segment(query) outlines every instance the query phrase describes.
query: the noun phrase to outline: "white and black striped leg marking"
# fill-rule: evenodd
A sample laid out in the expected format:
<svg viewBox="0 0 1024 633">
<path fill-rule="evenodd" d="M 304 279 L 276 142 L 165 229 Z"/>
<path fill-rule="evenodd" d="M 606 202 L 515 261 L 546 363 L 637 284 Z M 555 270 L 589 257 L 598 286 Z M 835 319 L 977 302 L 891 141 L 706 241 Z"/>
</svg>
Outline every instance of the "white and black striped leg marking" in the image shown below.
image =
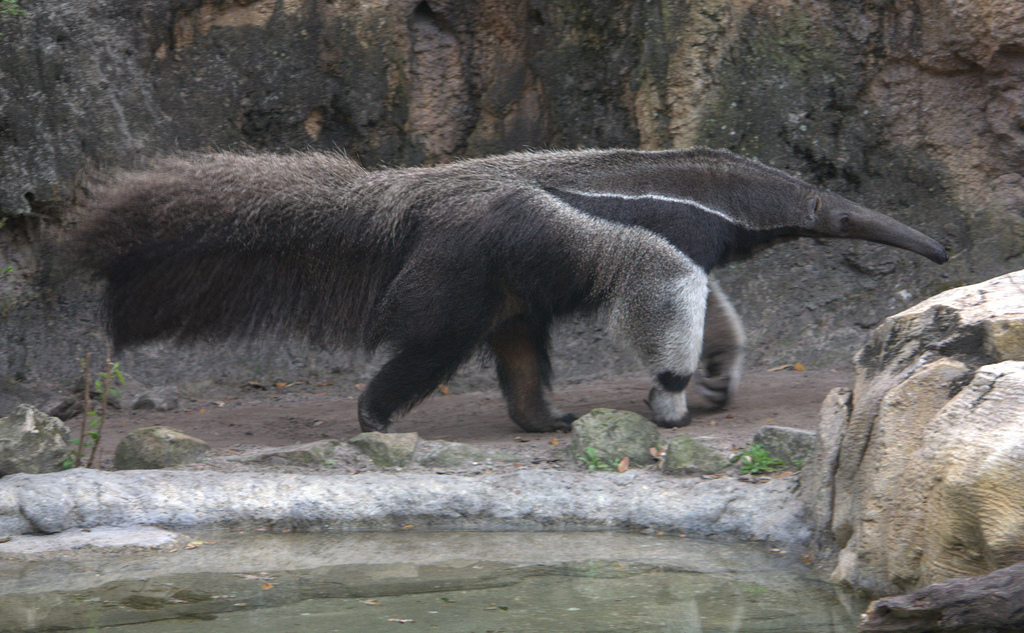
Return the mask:
<svg viewBox="0 0 1024 633">
<path fill-rule="evenodd" d="M 654 414 L 654 422 L 658 425 L 665 428 L 675 428 L 688 426 L 692 420 L 686 401 L 685 389 L 690 380 L 691 376 L 684 376 L 666 371 L 657 375 L 658 383 L 651 389 L 648 399 L 648 403 Z"/>
<path fill-rule="evenodd" d="M 740 380 L 745 348 L 745 337 L 741 320 L 735 309 L 715 281 L 710 280 L 704 327 L 704 339 L 699 371 L 695 377 L 695 387 L 698 393 L 705 398 L 715 407 L 724 408 L 737 390 Z"/>
<path fill-rule="evenodd" d="M 700 394 L 716 407 L 723 408 L 728 404 L 739 382 L 740 374 L 740 365 L 734 362 L 735 354 L 733 350 L 712 350 L 703 357 L 701 371 L 697 376 L 695 387 Z"/>
</svg>

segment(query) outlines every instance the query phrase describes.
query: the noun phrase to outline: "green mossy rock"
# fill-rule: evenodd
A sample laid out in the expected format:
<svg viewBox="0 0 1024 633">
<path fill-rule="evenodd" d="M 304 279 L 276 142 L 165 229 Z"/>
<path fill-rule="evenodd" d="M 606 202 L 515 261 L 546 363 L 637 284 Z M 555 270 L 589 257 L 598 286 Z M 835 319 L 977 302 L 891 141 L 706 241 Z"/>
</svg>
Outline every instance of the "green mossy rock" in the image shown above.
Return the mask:
<svg viewBox="0 0 1024 633">
<path fill-rule="evenodd" d="M 662 468 L 666 473 L 681 474 L 713 474 L 723 469 L 729 465 L 728 458 L 687 435 L 678 435 L 670 440 L 667 447 Z"/>
<path fill-rule="evenodd" d="M 163 426 L 155 426 L 137 429 L 125 437 L 118 445 L 115 451 L 114 462 L 115 467 L 120 470 L 151 469 L 160 469 L 190 463 L 198 460 L 210 450 L 209 444 L 202 440 L 188 435 L 176 429 Z"/>
<path fill-rule="evenodd" d="M 642 466 L 652 464 L 655 460 L 650 451 L 651 447 L 658 449 L 664 444 L 658 426 L 635 412 L 600 408 L 592 411 L 573 422 L 572 427 L 573 438 L 569 447 L 571 454 L 576 462 L 587 458 L 587 448 L 593 448 L 592 455 L 612 467 L 619 463 L 623 457 L 629 457 L 630 466 Z"/>
<path fill-rule="evenodd" d="M 459 468 L 487 462 L 516 462 L 523 458 L 512 453 L 487 451 L 467 444 L 439 440 L 420 442 L 420 449 L 415 460 L 422 466 L 437 468 Z"/>
<path fill-rule="evenodd" d="M 348 443 L 356 448 L 371 459 L 378 466 L 387 468 L 394 467 L 404 467 L 411 464 L 419 441 L 418 433 L 391 433 L 367 432 L 358 435 L 348 440 Z"/>
<path fill-rule="evenodd" d="M 58 418 L 47 415 L 32 406 L 23 404 L 18 406 L 12 414 L 0 419 L 0 476 L 17 473 L 38 474 L 62 470 L 64 460 L 71 456 L 71 448 L 68 444 L 69 430 Z"/>
<path fill-rule="evenodd" d="M 333 465 L 335 452 L 341 440 L 328 439 L 308 443 L 277 447 L 262 450 L 246 461 L 269 464 L 290 464 L 313 467 L 328 465 Z"/>
<path fill-rule="evenodd" d="M 790 468 L 800 469 L 813 452 L 815 447 L 816 433 L 806 430 L 777 426 L 764 426 L 753 437 L 752 444 L 761 444 L 772 456 L 785 461 Z"/>
</svg>

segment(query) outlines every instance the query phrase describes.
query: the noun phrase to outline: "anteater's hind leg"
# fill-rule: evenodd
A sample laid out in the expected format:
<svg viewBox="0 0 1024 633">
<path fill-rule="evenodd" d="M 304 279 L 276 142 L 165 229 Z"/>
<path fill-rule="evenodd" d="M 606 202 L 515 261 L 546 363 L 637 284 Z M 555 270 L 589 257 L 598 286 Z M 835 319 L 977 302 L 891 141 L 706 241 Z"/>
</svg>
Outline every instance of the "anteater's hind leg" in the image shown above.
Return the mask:
<svg viewBox="0 0 1024 633">
<path fill-rule="evenodd" d="M 443 258 L 428 250 L 410 257 L 406 266 L 390 285 L 387 294 L 381 301 L 370 340 L 391 343 L 398 351 L 375 375 L 359 398 L 358 416 L 362 431 L 386 431 L 394 414 L 405 413 L 435 391 L 438 386 L 450 379 L 486 340 L 487 332 L 495 321 L 495 310 L 499 302 L 486 277 L 479 274 L 479 264 L 458 258 Z"/>
<path fill-rule="evenodd" d="M 548 390 L 551 370 L 548 352 L 549 335 L 546 325 L 530 324 L 523 316 L 517 316 L 502 324 L 489 338 L 489 344 L 496 358 L 498 379 L 505 397 L 510 417 L 522 429 L 529 432 L 545 432 L 569 429 L 574 416 L 570 414 L 562 414 L 551 408 L 545 397 Z"/>
<path fill-rule="evenodd" d="M 745 336 L 740 318 L 726 296 L 714 281 L 710 281 L 706 315 L 704 325 L 704 337 L 700 370 L 696 377 L 696 390 L 718 408 L 725 407 L 734 394 L 739 384 L 745 348 Z"/>
<path fill-rule="evenodd" d="M 393 414 L 406 412 L 431 394 L 441 384 L 451 378 L 462 363 L 471 356 L 474 346 L 472 342 L 458 341 L 456 337 L 449 337 L 443 340 L 420 342 L 404 345 L 394 357 L 389 360 L 373 378 L 359 398 L 358 415 L 361 430 L 365 432 L 374 431 L 386 432 Z"/>
</svg>

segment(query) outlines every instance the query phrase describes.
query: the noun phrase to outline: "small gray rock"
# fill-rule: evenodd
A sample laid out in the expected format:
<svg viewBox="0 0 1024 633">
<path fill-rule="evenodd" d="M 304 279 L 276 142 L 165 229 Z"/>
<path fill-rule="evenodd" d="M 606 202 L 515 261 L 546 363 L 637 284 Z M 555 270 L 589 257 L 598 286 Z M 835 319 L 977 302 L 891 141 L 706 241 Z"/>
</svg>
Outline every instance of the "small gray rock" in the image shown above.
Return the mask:
<svg viewBox="0 0 1024 633">
<path fill-rule="evenodd" d="M 419 442 L 419 437 L 417 433 L 391 433 L 367 432 L 358 435 L 348 440 L 349 444 L 355 447 L 372 459 L 375 464 L 381 467 L 405 467 L 412 463 L 414 454 Z"/>
<path fill-rule="evenodd" d="M 49 399 L 40 409 L 49 416 L 55 417 L 63 421 L 67 421 L 81 414 L 84 407 L 82 397 L 78 394 L 69 396 L 55 396 Z"/>
<path fill-rule="evenodd" d="M 770 425 L 761 428 L 755 435 L 751 444 L 762 444 L 771 455 L 786 462 L 791 467 L 800 468 L 814 452 L 816 437 L 816 433 L 806 430 Z"/>
<path fill-rule="evenodd" d="M 114 462 L 116 468 L 120 470 L 159 469 L 197 461 L 211 449 L 205 441 L 190 436 L 178 430 L 163 425 L 138 429 L 127 435 L 116 447 Z"/>
<path fill-rule="evenodd" d="M 493 452 L 477 448 L 467 444 L 438 440 L 436 441 L 420 441 L 416 457 L 416 461 L 423 466 L 437 468 L 458 468 L 484 462 L 515 462 L 523 459 L 513 453 L 505 452 Z"/>
<path fill-rule="evenodd" d="M 341 442 L 337 440 L 329 439 L 308 443 L 260 449 L 238 460 L 253 463 L 287 463 L 305 466 L 312 466 L 333 465 L 333 459 L 335 451 Z"/>
<path fill-rule="evenodd" d="M 179 394 L 178 389 L 174 386 L 166 386 L 147 390 L 137 395 L 133 400 L 131 404 L 131 409 L 137 410 L 175 411 L 178 407 L 179 401 Z"/>
<path fill-rule="evenodd" d="M 713 474 L 723 469 L 729 465 L 729 458 L 717 452 L 698 441 L 687 435 L 681 434 L 671 439 L 668 444 L 661 470 L 671 474 Z"/>
<path fill-rule="evenodd" d="M 17 473 L 35 474 L 59 471 L 63 469 L 63 462 L 71 456 L 72 450 L 68 443 L 70 435 L 69 429 L 57 417 L 49 416 L 32 406 L 23 404 L 18 406 L 12 414 L 0 419 L 0 476 Z"/>
<path fill-rule="evenodd" d="M 656 460 L 650 452 L 651 448 L 659 449 L 664 444 L 658 427 L 642 416 L 634 412 L 602 408 L 592 411 L 573 422 L 572 427 L 573 438 L 569 448 L 575 462 L 587 459 L 586 448 L 593 448 L 593 455 L 613 467 L 621 461 L 623 457 L 629 457 L 630 466 L 640 466 L 652 464 Z"/>
</svg>

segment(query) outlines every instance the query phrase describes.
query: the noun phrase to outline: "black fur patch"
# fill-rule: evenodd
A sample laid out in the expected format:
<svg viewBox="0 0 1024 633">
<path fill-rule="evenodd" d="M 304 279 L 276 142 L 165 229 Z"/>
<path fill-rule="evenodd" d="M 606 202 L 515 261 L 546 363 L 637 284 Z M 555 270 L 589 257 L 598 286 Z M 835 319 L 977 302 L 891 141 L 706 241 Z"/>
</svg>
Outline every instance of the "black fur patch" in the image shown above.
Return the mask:
<svg viewBox="0 0 1024 633">
<path fill-rule="evenodd" d="M 590 215 L 622 224 L 643 227 L 665 238 L 707 272 L 725 262 L 745 257 L 763 244 L 767 245 L 793 232 L 790 228 L 763 230 L 751 230 L 691 204 L 654 198 L 622 198 L 611 196 L 590 196 L 549 188 L 550 193 L 577 209 Z"/>
<path fill-rule="evenodd" d="M 658 373 L 657 378 L 659 382 L 666 391 L 676 393 L 683 391 L 687 386 L 691 378 L 690 375 L 683 376 L 669 371 Z"/>
</svg>

